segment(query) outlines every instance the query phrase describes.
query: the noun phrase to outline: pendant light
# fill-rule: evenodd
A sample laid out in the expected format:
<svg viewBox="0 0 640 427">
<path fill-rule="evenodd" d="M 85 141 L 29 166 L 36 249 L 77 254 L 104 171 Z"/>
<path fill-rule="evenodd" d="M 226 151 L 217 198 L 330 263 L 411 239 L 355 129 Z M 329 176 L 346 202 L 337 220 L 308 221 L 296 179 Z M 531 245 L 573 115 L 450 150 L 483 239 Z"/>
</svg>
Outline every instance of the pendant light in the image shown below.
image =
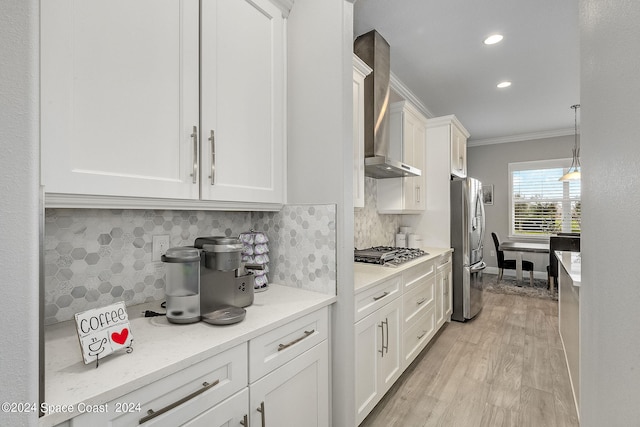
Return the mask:
<svg viewBox="0 0 640 427">
<path fill-rule="evenodd" d="M 567 173 L 562 176 L 559 180 L 564 181 L 581 180 L 581 167 L 579 158 L 580 154 L 580 150 L 578 138 L 577 123 L 577 109 L 580 108 L 580 104 L 574 104 L 570 108 L 574 109 L 575 120 L 574 123 L 574 143 L 572 164 Z"/>
</svg>

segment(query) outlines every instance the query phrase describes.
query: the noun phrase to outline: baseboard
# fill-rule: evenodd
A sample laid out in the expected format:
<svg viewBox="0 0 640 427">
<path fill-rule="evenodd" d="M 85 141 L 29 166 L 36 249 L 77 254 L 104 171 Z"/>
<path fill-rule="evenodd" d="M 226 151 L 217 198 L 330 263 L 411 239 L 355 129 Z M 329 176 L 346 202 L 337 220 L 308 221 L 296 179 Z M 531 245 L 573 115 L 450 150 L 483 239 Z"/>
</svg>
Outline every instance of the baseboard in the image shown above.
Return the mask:
<svg viewBox="0 0 640 427">
<path fill-rule="evenodd" d="M 547 280 L 547 273 L 545 272 L 534 271 L 534 278 L 536 279 Z M 498 267 L 487 266 L 485 270 L 486 273 L 498 275 L 499 271 Z M 516 277 L 516 270 L 504 270 L 503 275 L 504 276 Z M 528 279 L 528 272 L 523 271 L 523 277 Z"/>
</svg>

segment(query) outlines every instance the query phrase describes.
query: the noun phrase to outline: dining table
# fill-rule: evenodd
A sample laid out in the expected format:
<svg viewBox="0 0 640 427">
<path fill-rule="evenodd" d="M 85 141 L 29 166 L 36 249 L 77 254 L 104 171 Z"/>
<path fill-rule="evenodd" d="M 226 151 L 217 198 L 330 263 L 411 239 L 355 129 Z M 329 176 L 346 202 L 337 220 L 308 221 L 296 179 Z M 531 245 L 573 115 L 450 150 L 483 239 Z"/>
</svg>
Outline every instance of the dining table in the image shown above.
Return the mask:
<svg viewBox="0 0 640 427">
<path fill-rule="evenodd" d="M 549 253 L 549 242 L 535 242 L 513 241 L 506 240 L 499 244 L 498 250 L 506 252 L 514 252 L 516 257 L 516 275 L 517 283 L 522 283 L 522 259 L 523 253 Z"/>
</svg>

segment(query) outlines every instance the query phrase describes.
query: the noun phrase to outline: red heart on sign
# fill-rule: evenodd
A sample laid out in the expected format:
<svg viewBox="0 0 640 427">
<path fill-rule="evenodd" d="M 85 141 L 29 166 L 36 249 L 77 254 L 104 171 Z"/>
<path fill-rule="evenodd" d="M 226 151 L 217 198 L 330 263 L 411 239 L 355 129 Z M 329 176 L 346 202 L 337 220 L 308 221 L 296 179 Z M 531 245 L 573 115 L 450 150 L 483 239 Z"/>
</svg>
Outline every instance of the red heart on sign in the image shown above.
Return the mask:
<svg viewBox="0 0 640 427">
<path fill-rule="evenodd" d="M 128 332 L 129 332 L 127 328 L 124 328 L 120 333 L 114 332 L 113 332 L 111 336 L 112 340 L 118 344 L 122 344 L 121 345 L 125 343 L 128 336 Z"/>
</svg>

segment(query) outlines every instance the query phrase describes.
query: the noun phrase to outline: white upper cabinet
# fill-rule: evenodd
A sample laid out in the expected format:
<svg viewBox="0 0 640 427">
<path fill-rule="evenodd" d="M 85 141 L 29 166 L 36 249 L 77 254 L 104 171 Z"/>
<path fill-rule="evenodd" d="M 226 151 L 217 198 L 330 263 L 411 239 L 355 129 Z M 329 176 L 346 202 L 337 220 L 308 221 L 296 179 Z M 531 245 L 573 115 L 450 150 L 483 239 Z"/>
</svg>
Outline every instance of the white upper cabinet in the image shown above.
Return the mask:
<svg viewBox="0 0 640 427">
<path fill-rule="evenodd" d="M 108 1 L 52 0 L 41 3 L 41 152 L 42 182 L 47 193 L 61 193 L 194 199 L 200 197 L 191 175 L 197 165 L 197 148 L 193 142 L 193 126 L 198 126 L 198 14 L 199 4 L 198 0 L 176 1 L 141 0 L 133 2 L 123 0 Z"/>
<path fill-rule="evenodd" d="M 285 21 L 283 9 L 266 0 L 190 0 L 172 1 L 166 0 L 108 1 L 52 0 L 43 3 L 41 9 L 41 60 L 42 180 L 47 196 L 47 206 L 82 204 L 82 200 L 110 196 L 110 205 L 149 206 L 149 200 L 160 199 L 157 204 L 173 198 L 166 206 L 245 207 L 250 203 L 280 204 L 284 203 L 285 151 Z"/>
<path fill-rule="evenodd" d="M 354 207 L 364 207 L 365 203 L 365 190 L 364 137 L 364 79 L 373 70 L 354 54 L 353 57 L 353 160 L 354 164 L 353 171 L 353 199 Z"/>
<path fill-rule="evenodd" d="M 443 144 L 449 146 L 450 158 L 450 174 L 453 176 L 463 178 L 467 176 L 467 167 L 466 152 L 467 140 L 470 135 L 457 118 L 453 115 L 439 117 L 428 120 L 428 139 L 438 145 Z"/>
<path fill-rule="evenodd" d="M 451 126 L 451 174 L 463 178 L 467 176 L 467 164 L 466 153 L 467 139 L 469 135 L 463 127 L 453 122 Z"/>
<path fill-rule="evenodd" d="M 418 177 L 411 177 L 384 179 L 379 179 L 377 183 L 377 208 L 379 213 L 400 214 L 420 213 L 425 210 L 426 202 L 426 172 L 425 168 L 426 160 L 426 134 L 427 120 L 413 105 L 406 101 L 401 101 L 391 105 L 390 111 L 391 157 L 422 170 L 422 175 Z"/>
<path fill-rule="evenodd" d="M 282 203 L 284 192 L 284 134 L 285 54 L 284 21 L 281 10 L 268 0 L 202 0 L 201 75 L 202 164 L 201 179 L 202 199 L 214 200 L 247 201 Z"/>
</svg>

